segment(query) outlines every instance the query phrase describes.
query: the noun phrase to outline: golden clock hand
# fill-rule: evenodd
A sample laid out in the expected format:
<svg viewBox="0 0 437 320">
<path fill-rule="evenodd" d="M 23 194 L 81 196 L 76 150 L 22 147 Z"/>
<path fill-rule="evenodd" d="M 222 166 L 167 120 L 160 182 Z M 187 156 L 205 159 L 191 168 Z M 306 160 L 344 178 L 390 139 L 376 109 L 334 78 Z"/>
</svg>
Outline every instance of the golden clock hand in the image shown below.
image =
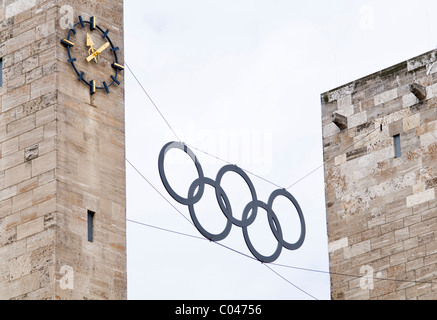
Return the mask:
<svg viewBox="0 0 437 320">
<path fill-rule="evenodd" d="M 90 33 L 87 33 L 87 37 L 86 44 L 87 46 L 93 48 L 94 46 L 94 44 L 89 34 Z"/>
<path fill-rule="evenodd" d="M 101 54 L 110 44 L 111 43 L 107 42 L 103 45 L 92 54 L 87 57 L 86 60 L 88 62 L 89 62 L 97 56 Z"/>
<path fill-rule="evenodd" d="M 97 50 L 96 52 L 99 54 L 105 50 L 110 44 L 111 43 L 107 42 L 98 49 Z"/>
<path fill-rule="evenodd" d="M 96 52 L 96 49 L 94 48 L 94 44 L 91 38 L 91 37 L 87 31 L 86 45 L 89 47 L 90 47 L 88 51 L 88 55 L 91 55 Z M 97 64 L 97 57 L 92 58 L 94 59 Z"/>
</svg>

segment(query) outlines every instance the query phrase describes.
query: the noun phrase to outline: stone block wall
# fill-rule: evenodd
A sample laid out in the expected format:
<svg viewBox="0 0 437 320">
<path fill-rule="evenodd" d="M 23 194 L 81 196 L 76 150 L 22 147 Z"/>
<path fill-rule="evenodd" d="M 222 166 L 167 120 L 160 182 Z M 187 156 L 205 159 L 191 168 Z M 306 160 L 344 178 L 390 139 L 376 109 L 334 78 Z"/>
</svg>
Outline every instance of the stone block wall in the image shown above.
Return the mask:
<svg viewBox="0 0 437 320">
<path fill-rule="evenodd" d="M 331 294 L 333 299 L 437 299 L 437 201 L 436 197 L 437 183 L 437 51 L 432 51 L 327 92 L 321 95 L 327 220 L 331 279 Z M 395 135 L 400 138 L 400 157 L 396 156 Z"/>
<path fill-rule="evenodd" d="M 0 4 L 0 56 L 3 65 L 0 97 L 0 299 L 126 299 L 126 239 L 125 206 L 124 91 L 122 74 L 120 86 L 112 88 L 111 93 L 99 92 L 91 97 L 88 87 L 78 81 L 75 73 L 67 61 L 66 49 L 59 42 L 69 32 L 61 25 L 65 6 L 72 10 L 76 23 L 80 14 L 87 19 L 91 16 L 96 16 L 100 24 L 111 30 L 111 39 L 120 46 L 119 58 L 123 62 L 123 0 L 96 1 L 74 0 L 2 0 Z M 93 243 L 87 240 L 87 210 L 95 212 L 95 232 Z"/>
</svg>

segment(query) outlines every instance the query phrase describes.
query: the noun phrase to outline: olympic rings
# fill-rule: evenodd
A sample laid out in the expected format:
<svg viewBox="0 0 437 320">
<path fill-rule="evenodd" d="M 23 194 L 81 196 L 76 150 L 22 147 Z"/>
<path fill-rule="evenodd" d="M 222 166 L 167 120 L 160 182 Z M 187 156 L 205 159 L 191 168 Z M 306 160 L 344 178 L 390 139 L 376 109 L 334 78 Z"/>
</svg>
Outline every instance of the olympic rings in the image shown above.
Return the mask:
<svg viewBox="0 0 437 320">
<path fill-rule="evenodd" d="M 185 145 L 179 142 L 169 142 L 161 150 L 158 160 L 158 167 L 161 180 L 167 192 L 171 195 L 173 199 L 182 204 L 188 206 L 191 218 L 195 226 L 204 237 L 212 241 L 219 241 L 225 239 L 229 234 L 233 225 L 242 228 L 243 235 L 246 245 L 255 258 L 264 263 L 270 263 L 278 259 L 283 248 L 290 250 L 296 250 L 301 247 L 305 239 L 306 229 L 304 217 L 301 209 L 297 201 L 289 192 L 284 189 L 278 189 L 272 192 L 268 200 L 267 204 L 257 199 L 256 191 L 252 182 L 245 172 L 235 165 L 227 165 L 221 168 L 217 174 L 215 181 L 209 178 L 204 176 L 202 167 L 193 152 Z M 189 188 L 188 194 L 187 198 L 180 196 L 171 188 L 165 174 L 164 167 L 164 161 L 166 153 L 170 150 L 175 148 L 184 151 L 192 160 L 196 168 L 199 177 L 193 181 Z M 203 195 L 206 184 L 214 187 L 217 201 L 221 210 L 227 219 L 227 223 L 223 231 L 218 234 L 213 234 L 207 231 L 200 223 L 195 212 L 194 205 L 199 202 Z M 235 172 L 245 181 L 251 194 L 252 200 L 244 208 L 241 221 L 237 219 L 233 216 L 231 204 L 228 197 L 220 184 L 223 177 L 228 172 Z M 271 256 L 264 256 L 255 249 L 249 237 L 248 228 L 256 219 L 258 212 L 258 207 L 267 212 L 267 217 L 270 228 L 278 243 L 276 250 Z M 301 229 L 299 239 L 294 243 L 290 243 L 284 240 L 282 229 L 278 219 L 273 209 L 273 204 L 275 199 L 280 196 L 286 197 L 293 204 L 297 211 L 299 217 Z"/>
</svg>

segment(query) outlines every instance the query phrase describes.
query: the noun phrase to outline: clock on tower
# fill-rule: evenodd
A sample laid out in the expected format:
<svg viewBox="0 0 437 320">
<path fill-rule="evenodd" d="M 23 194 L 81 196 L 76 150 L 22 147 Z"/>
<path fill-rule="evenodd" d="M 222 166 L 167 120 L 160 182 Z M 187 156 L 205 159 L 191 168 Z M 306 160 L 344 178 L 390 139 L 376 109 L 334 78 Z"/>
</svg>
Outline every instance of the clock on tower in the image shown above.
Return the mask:
<svg viewBox="0 0 437 320">
<path fill-rule="evenodd" d="M 119 72 L 125 69 L 119 62 L 117 51 L 121 49 L 114 45 L 109 36 L 110 29 L 103 30 L 96 22 L 96 17 L 92 16 L 89 21 L 84 21 L 80 15 L 79 20 L 69 31 L 66 38 L 61 39 L 61 43 L 65 46 L 68 53 L 68 61 L 78 76 L 78 80 L 89 86 L 91 94 L 95 94 L 98 89 L 105 90 L 108 94 L 110 91 L 110 87 L 115 84 L 120 85 L 118 78 Z M 82 64 L 83 69 L 78 68 L 77 64 L 77 60 L 86 61 L 86 64 Z M 113 70 L 112 74 L 106 73 L 111 70 L 104 70 L 109 63 Z M 103 77 L 99 76 L 98 68 L 105 76 Z M 105 55 L 105 50 L 111 51 L 109 55 Z M 93 66 L 93 62 L 98 66 Z M 74 50 L 75 46 L 79 49 Z"/>
</svg>

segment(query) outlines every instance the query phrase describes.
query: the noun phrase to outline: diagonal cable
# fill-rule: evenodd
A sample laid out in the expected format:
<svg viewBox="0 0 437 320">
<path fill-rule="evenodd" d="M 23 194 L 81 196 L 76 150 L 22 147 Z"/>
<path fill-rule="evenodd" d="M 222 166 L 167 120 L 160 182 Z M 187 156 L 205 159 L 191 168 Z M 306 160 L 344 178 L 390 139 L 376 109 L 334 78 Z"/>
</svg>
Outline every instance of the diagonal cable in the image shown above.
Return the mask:
<svg viewBox="0 0 437 320">
<path fill-rule="evenodd" d="M 178 141 L 181 142 L 181 141 L 178 136 L 160 110 L 150 96 L 141 83 L 133 72 L 125 60 L 125 64 L 130 72 L 133 76 L 138 84 L 146 95 L 159 114 L 170 129 L 171 130 Z"/>
<path fill-rule="evenodd" d="M 177 208 L 155 187 L 137 168 L 126 158 L 125 157 L 126 162 L 145 180 L 163 199 L 170 205 L 187 221 L 192 225 L 194 226 L 194 224 Z"/>
</svg>

